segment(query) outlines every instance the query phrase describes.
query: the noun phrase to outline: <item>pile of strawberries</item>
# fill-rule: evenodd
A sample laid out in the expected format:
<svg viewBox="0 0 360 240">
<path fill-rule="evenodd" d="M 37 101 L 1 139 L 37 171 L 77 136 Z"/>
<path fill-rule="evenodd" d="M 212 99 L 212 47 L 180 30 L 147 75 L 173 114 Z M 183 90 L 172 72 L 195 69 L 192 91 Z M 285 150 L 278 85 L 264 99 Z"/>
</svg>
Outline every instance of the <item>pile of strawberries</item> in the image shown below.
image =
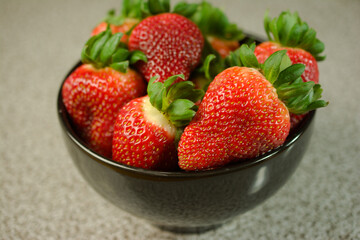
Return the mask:
<svg viewBox="0 0 360 240">
<path fill-rule="evenodd" d="M 82 65 L 73 71 L 65 81 L 62 90 L 63 101 L 80 137 L 96 152 L 115 161 L 136 167 L 155 170 L 174 171 L 179 170 L 194 171 L 218 168 L 232 162 L 253 158 L 281 146 L 289 134 L 309 111 L 329 104 L 320 99 L 322 90 L 319 84 L 319 75 L 317 61 L 323 60 L 324 44 L 316 38 L 316 32 L 300 19 L 296 13 L 284 12 L 272 20 L 266 13 L 264 24 L 269 41 L 256 45 L 252 43 L 238 45 L 245 35 L 235 24 L 231 23 L 222 11 L 206 2 L 195 4 L 181 2 L 170 11 L 169 0 L 124 0 L 121 14 L 110 11 L 107 18 L 93 29 L 92 36 L 86 43 L 81 53 Z"/>
</svg>

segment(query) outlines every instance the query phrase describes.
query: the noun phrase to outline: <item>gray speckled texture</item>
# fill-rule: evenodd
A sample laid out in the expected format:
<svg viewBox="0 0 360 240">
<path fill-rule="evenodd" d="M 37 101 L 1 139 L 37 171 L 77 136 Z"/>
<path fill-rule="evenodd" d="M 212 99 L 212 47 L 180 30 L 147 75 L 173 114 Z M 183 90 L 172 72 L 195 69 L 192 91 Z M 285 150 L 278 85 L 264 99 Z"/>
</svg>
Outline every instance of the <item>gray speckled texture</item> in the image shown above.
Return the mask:
<svg viewBox="0 0 360 240">
<path fill-rule="evenodd" d="M 120 6 L 120 1 L 72 1 L 0 0 L 0 230 L 0 239 L 161 239 L 315 239 L 360 239 L 360 110 L 359 106 L 360 72 L 360 14 L 360 0 L 285 1 L 278 0 L 230 1 L 211 1 L 227 12 L 231 20 L 239 24 L 246 31 L 263 36 L 262 20 L 265 10 L 269 7 L 272 17 L 285 9 L 296 10 L 318 33 L 318 37 L 325 42 L 327 61 L 320 63 L 320 80 L 325 90 L 323 96 L 331 102 L 328 108 L 318 111 L 315 133 L 310 148 L 293 177 L 278 193 L 262 205 L 218 229 L 201 235 L 180 235 L 162 231 L 116 208 L 104 200 L 87 185 L 75 168 L 64 146 L 56 114 L 56 96 L 60 83 L 67 72 L 79 58 L 81 48 L 88 37 L 91 29 L 104 15 L 108 9 Z"/>
</svg>

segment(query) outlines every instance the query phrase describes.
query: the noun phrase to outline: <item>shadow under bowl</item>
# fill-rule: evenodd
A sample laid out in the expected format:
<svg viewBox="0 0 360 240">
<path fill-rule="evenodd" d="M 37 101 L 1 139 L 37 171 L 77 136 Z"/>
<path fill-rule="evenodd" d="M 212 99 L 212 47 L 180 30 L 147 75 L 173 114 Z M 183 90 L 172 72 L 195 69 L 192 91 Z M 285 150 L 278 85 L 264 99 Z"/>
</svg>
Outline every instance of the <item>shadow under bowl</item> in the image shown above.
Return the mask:
<svg viewBox="0 0 360 240">
<path fill-rule="evenodd" d="M 76 133 L 63 103 L 60 89 L 57 102 L 57 111 L 66 146 L 76 166 L 84 178 L 90 185 L 95 190 L 106 199 L 121 209 L 133 215 L 146 220 L 152 224 L 164 229 L 177 232 L 200 232 L 212 229 L 261 204 L 275 193 L 287 182 L 298 166 L 308 146 L 313 131 L 315 111 L 310 112 L 299 125 L 298 127 L 291 131 L 285 143 L 280 147 L 259 157 L 239 162 L 217 169 L 198 172 L 187 172 L 183 171 L 171 172 L 155 171 L 127 166 L 104 157 L 91 150 Z"/>
</svg>

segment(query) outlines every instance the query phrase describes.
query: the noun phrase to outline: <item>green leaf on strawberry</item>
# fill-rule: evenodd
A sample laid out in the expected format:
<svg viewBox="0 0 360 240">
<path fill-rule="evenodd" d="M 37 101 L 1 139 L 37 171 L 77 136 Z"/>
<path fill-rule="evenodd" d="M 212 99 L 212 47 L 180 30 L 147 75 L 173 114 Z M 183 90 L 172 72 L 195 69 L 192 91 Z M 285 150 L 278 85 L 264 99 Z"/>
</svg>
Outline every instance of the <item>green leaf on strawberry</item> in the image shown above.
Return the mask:
<svg viewBox="0 0 360 240">
<path fill-rule="evenodd" d="M 248 45 L 244 45 L 240 47 L 237 51 L 235 51 L 232 57 L 234 59 L 238 58 L 244 67 L 245 66 L 246 66 L 254 68 L 260 68 L 260 65 L 256 57 L 253 53 L 254 52 L 255 44 L 249 46 Z M 271 61 L 271 63 L 266 66 L 264 70 L 266 69 L 270 72 L 272 66 L 273 68 L 273 65 L 271 64 L 276 62 L 276 58 L 275 60 Z M 281 58 L 283 55 L 284 54 L 281 54 Z M 238 64 L 239 63 L 235 64 L 238 65 Z"/>
<path fill-rule="evenodd" d="M 281 71 L 278 76 L 277 80 L 273 83 L 274 87 L 278 87 L 283 84 L 292 80 L 293 79 L 297 79 L 301 78 L 301 74 L 303 73 L 305 69 L 305 65 L 303 64 L 294 64 L 290 66 Z"/>
<path fill-rule="evenodd" d="M 266 78 L 269 82 L 273 84 L 277 79 L 279 75 L 282 63 L 285 62 L 289 62 L 285 60 L 282 60 L 288 58 L 286 54 L 286 50 L 282 50 L 276 52 L 269 57 L 262 66 L 263 73 Z M 243 45 L 240 49 L 248 49 L 247 51 L 248 53 L 250 49 L 245 46 L 247 45 Z M 243 64 L 243 66 L 249 66 L 248 63 L 241 59 Z M 252 56 L 255 57 L 257 63 L 257 60 L 255 56 L 252 51 Z M 241 57 L 243 55 L 240 55 L 240 59 Z"/>
<path fill-rule="evenodd" d="M 148 0 L 149 8 L 149 10 L 153 15 L 162 13 L 169 12 L 170 10 L 170 4 L 169 0 Z"/>
<path fill-rule="evenodd" d="M 103 20 L 103 22 L 105 22 L 108 24 L 112 24 L 116 26 L 122 25 L 127 18 L 136 19 L 142 19 L 144 14 L 144 1 L 142 0 L 123 0 L 121 10 L 119 15 L 116 14 L 116 10 L 114 9 L 110 9 L 112 10 L 108 11 L 107 15 Z"/>
<path fill-rule="evenodd" d="M 149 16 L 167 12 L 170 12 L 170 5 L 169 0 L 123 0 L 122 5 L 120 10 L 120 14 L 117 15 L 115 9 L 111 9 L 107 14 L 107 16 L 102 20 L 105 22 L 117 26 L 122 25 L 126 19 L 136 19 L 141 20 Z"/>
<path fill-rule="evenodd" d="M 230 22 L 226 14 L 221 10 L 213 6 L 209 2 L 204 1 L 198 4 L 194 3 L 180 2 L 175 6 L 173 12 L 184 16 L 190 19 L 198 26 L 202 33 L 205 39 L 205 45 L 203 49 L 203 54 L 202 61 L 204 61 L 207 55 L 210 54 L 220 55 L 224 57 L 231 51 L 238 47 L 238 42 L 243 39 L 245 35 L 243 33 L 241 29 L 235 24 Z"/>
<path fill-rule="evenodd" d="M 175 127 L 183 127 L 189 124 L 192 119 L 195 115 L 198 108 L 193 102 L 187 99 L 177 99 L 168 107 L 167 112 L 169 116 L 170 121 L 172 122 Z"/>
<path fill-rule="evenodd" d="M 130 54 L 129 50 L 125 48 L 120 48 L 118 49 L 117 49 L 115 53 L 112 56 L 112 62 L 120 62 L 124 61 L 128 59 Z"/>
<path fill-rule="evenodd" d="M 134 64 L 138 61 L 142 61 L 146 62 L 147 59 L 144 53 L 140 51 L 129 51 L 126 45 L 120 42 L 120 40 L 124 33 L 118 33 L 112 34 L 109 26 L 106 31 L 101 32 L 101 33 L 90 38 L 86 43 L 82 50 L 81 55 L 81 62 L 91 64 L 97 68 L 111 67 L 118 71 L 125 73 L 130 64 Z"/>
<path fill-rule="evenodd" d="M 191 121 L 195 114 L 197 109 L 195 103 L 203 97 L 204 91 L 197 89 L 195 89 L 194 85 L 191 81 L 187 81 L 175 82 L 178 78 L 184 79 L 186 77 L 182 74 L 169 77 L 164 83 L 160 82 L 156 82 L 157 77 L 156 76 L 151 79 L 148 85 L 148 94 L 150 98 L 150 103 L 161 112 L 166 115 L 171 122 L 174 126 L 180 128 L 185 126 Z"/>
<path fill-rule="evenodd" d="M 190 18 L 198 11 L 199 5 L 200 4 L 194 3 L 180 2 L 174 6 L 173 13 L 176 13 L 184 16 L 188 18 Z"/>
<path fill-rule="evenodd" d="M 123 0 L 121 12 L 121 17 L 124 18 L 130 18 L 141 19 L 143 16 L 143 9 L 144 1 L 142 0 Z"/>
<path fill-rule="evenodd" d="M 110 66 L 110 67 L 120 72 L 121 72 L 125 73 L 127 70 L 129 66 L 129 62 L 127 61 L 123 61 L 121 62 L 112 63 Z"/>
<path fill-rule="evenodd" d="M 224 12 L 218 8 L 214 7 L 209 2 L 204 1 L 199 4 L 189 4 L 185 2 L 181 2 L 177 4 L 174 8 L 173 12 L 184 15 L 189 18 L 196 23 L 203 33 L 205 35 L 215 36 L 221 38 L 219 39 L 234 40 L 239 41 L 245 37 L 241 29 L 238 28 L 236 24 L 230 22 L 228 18 Z"/>
<path fill-rule="evenodd" d="M 107 63 L 112 56 L 115 52 L 117 49 L 117 45 L 118 47 L 121 38 L 123 34 L 119 33 L 117 33 L 113 35 L 107 40 L 99 46 L 104 48 L 101 50 L 100 55 L 100 61 L 106 63 Z M 96 59 L 96 56 L 95 57 Z"/>
<path fill-rule="evenodd" d="M 147 58 L 145 54 L 141 51 L 139 50 L 135 50 L 131 52 L 130 60 L 130 64 L 134 64 L 138 61 L 140 61 L 147 62 Z"/>
<path fill-rule="evenodd" d="M 297 12 L 291 13 L 288 11 L 284 11 L 278 17 L 271 19 L 266 11 L 264 19 L 264 27 L 269 40 L 279 43 L 283 46 L 289 47 L 300 48 L 311 53 L 317 61 L 325 60 L 325 56 L 319 55 L 324 51 L 325 47 L 323 43 L 316 36 L 316 31 L 308 26 L 306 22 L 302 21 Z"/>
</svg>

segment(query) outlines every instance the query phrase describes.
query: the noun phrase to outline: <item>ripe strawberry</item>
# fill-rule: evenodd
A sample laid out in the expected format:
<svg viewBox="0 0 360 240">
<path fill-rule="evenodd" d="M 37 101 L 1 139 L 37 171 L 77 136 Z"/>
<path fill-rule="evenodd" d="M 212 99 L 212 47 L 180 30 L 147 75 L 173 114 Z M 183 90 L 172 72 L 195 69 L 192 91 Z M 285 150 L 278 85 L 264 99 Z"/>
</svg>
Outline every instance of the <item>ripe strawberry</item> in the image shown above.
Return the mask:
<svg viewBox="0 0 360 240">
<path fill-rule="evenodd" d="M 316 38 L 316 33 L 313 29 L 308 27 L 307 23 L 301 20 L 297 13 L 292 14 L 289 12 L 282 12 L 278 18 L 270 19 L 266 13 L 264 21 L 265 28 L 269 41 L 262 43 L 256 47 L 255 52 L 259 62 L 263 63 L 270 55 L 276 51 L 285 49 L 293 64 L 300 63 L 305 64 L 306 68 L 302 76 L 303 82 L 312 81 L 319 84 L 319 72 L 317 62 L 318 61 L 324 60 L 325 56 L 320 56 L 318 55 L 324 51 L 324 45 L 320 40 Z M 298 116 L 295 114 L 291 114 L 291 128 L 296 127 L 301 121 L 305 115 Z"/>
<path fill-rule="evenodd" d="M 179 77 L 184 79 L 184 75 L 174 75 L 166 80 L 164 83 L 159 82 L 155 82 L 156 77 L 151 79 L 148 86 L 148 96 L 135 99 L 126 104 L 119 112 L 114 128 L 113 145 L 112 151 L 114 160 L 124 164 L 147 169 L 158 170 L 173 170 L 178 167 L 177 154 L 176 148 L 178 140 L 178 136 L 184 126 L 188 124 L 195 114 L 197 107 L 194 103 L 203 96 L 203 91 L 194 89 L 194 85 L 189 81 L 180 82 L 173 84 Z"/>
<path fill-rule="evenodd" d="M 169 77 L 176 74 L 184 74 L 187 81 L 191 71 L 199 64 L 201 58 L 201 54 L 204 42 L 204 40 L 200 30 L 192 21 L 180 15 L 172 13 L 164 13 L 148 17 L 141 21 L 133 30 L 130 36 L 128 45 L 130 50 L 139 50 L 145 53 L 149 62 L 139 62 L 137 66 L 140 71 L 148 82 L 154 76 L 159 76 L 158 81 L 162 82 Z"/>
<path fill-rule="evenodd" d="M 306 67 L 304 72 L 302 78 L 304 82 L 311 81 L 318 83 L 319 81 L 319 74 L 317 62 L 315 58 L 308 52 L 302 49 L 298 48 L 294 48 L 284 47 L 278 43 L 272 42 L 263 42 L 257 46 L 255 50 L 255 54 L 257 57 L 259 62 L 262 63 L 273 53 L 280 50 L 287 50 L 287 54 L 293 64 L 300 63 L 304 64 Z"/>
<path fill-rule="evenodd" d="M 290 129 L 293 129 L 298 126 L 300 122 L 304 119 L 307 114 L 308 113 L 302 114 L 296 114 L 290 113 Z"/>
<path fill-rule="evenodd" d="M 236 50 L 240 45 L 239 46 L 239 41 L 233 40 L 229 40 L 223 39 L 213 36 L 208 36 L 207 39 L 211 45 L 219 54 L 222 58 L 224 58 L 229 55 L 230 52 Z"/>
<path fill-rule="evenodd" d="M 288 12 L 282 12 L 278 18 L 271 19 L 266 13 L 264 23 L 269 42 L 262 43 L 256 47 L 255 52 L 259 62 L 262 63 L 273 53 L 279 50 L 286 49 L 289 57 L 293 64 L 300 63 L 305 64 L 306 68 L 302 76 L 303 82 L 312 81 L 318 84 L 319 80 L 319 74 L 317 62 L 318 61 L 324 60 L 325 56 L 319 56 L 324 50 L 324 45 L 320 40 L 316 38 L 316 32 L 311 28 L 309 28 L 307 23 L 301 20 L 297 13 L 293 14 L 287 11 Z M 272 33 L 273 37 L 270 37 Z"/>
<path fill-rule="evenodd" d="M 119 109 L 127 102 L 134 98 L 141 96 L 145 93 L 146 87 L 145 83 L 140 74 L 128 68 L 129 62 L 133 62 L 144 57 L 138 52 L 129 52 L 127 49 L 120 47 L 121 32 L 113 35 L 112 36 L 110 28 L 108 30 L 90 38 L 83 49 L 82 56 L 83 65 L 79 67 L 66 79 L 62 89 L 62 95 L 65 106 L 83 140 L 95 151 L 107 157 L 111 157 L 111 152 L 113 125 Z"/>
<path fill-rule="evenodd" d="M 304 69 L 304 65 L 300 64 L 289 66 L 286 62 L 286 51 L 279 51 L 270 56 L 263 65 L 259 64 L 252 50 L 243 44 L 239 51 L 239 62 L 243 67 L 230 67 L 219 74 L 210 85 L 192 122 L 186 127 L 179 143 L 178 151 L 179 163 L 180 168 L 188 171 L 209 169 L 219 167 L 229 163 L 258 156 L 282 145 L 288 135 L 290 128 L 289 112 L 302 113 L 316 108 L 325 106 L 327 103 L 319 99 L 322 91 L 320 87 L 312 82 L 304 83 L 300 77 Z"/>
</svg>

